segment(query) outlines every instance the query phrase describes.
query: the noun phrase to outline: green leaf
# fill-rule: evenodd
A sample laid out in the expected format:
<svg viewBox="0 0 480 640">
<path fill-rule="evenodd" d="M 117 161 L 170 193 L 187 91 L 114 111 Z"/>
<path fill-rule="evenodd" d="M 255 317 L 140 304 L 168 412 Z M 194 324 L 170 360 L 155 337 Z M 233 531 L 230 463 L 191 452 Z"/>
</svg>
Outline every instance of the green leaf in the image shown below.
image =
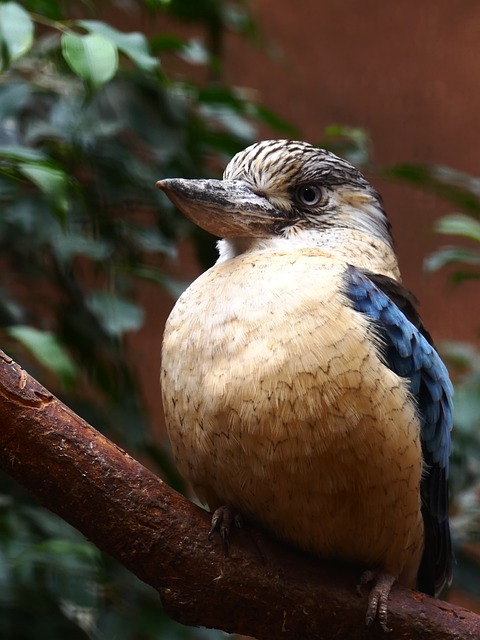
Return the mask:
<svg viewBox="0 0 480 640">
<path fill-rule="evenodd" d="M 161 52 L 172 52 L 179 53 L 186 47 L 186 40 L 177 35 L 161 33 L 149 39 L 150 50 L 156 53 Z"/>
<path fill-rule="evenodd" d="M 203 103 L 217 105 L 226 105 L 240 113 L 245 113 L 247 109 L 247 104 L 246 100 L 241 98 L 240 91 L 216 85 L 209 85 L 198 89 L 197 98 L 200 103 Z"/>
<path fill-rule="evenodd" d="M 154 282 L 164 288 L 174 299 L 178 299 L 191 283 L 190 281 L 184 281 L 178 280 L 159 270 L 153 267 L 149 267 L 144 265 L 138 265 L 140 266 L 131 267 L 129 272 L 140 278 Z"/>
<path fill-rule="evenodd" d="M 48 18 L 53 21 L 59 21 L 65 19 L 64 11 L 64 7 L 62 6 L 63 0 L 27 0 L 22 3 L 29 8 L 27 9 L 36 15 L 40 15 L 45 18 Z"/>
<path fill-rule="evenodd" d="M 319 146 L 346 158 L 355 165 L 363 165 L 368 163 L 370 159 L 370 140 L 367 132 L 361 128 L 351 127 L 338 124 L 334 124 L 325 128 L 324 133 L 320 142 Z"/>
<path fill-rule="evenodd" d="M 131 302 L 108 293 L 102 292 L 95 292 L 88 297 L 87 304 L 89 309 L 99 320 L 107 333 L 113 336 L 117 337 L 128 331 L 138 330 L 143 324 L 144 318 L 144 312 L 142 308 Z"/>
<path fill-rule="evenodd" d="M 114 77 L 118 67 L 118 49 L 110 40 L 101 35 L 93 33 L 82 35 L 71 33 L 63 33 L 62 38 L 62 49 L 63 55 L 70 68 L 93 89 L 98 88 Z"/>
<path fill-rule="evenodd" d="M 470 216 L 462 214 L 450 214 L 439 219 L 434 227 L 436 232 L 449 235 L 458 235 L 480 242 L 480 222 Z"/>
<path fill-rule="evenodd" d="M 123 53 L 127 56 L 140 68 L 147 72 L 155 71 L 159 66 L 158 60 L 150 54 L 148 42 L 147 38 L 141 33 L 137 32 L 125 33 L 117 30 L 104 22 L 93 20 L 81 20 L 77 23 L 91 33 L 96 34 L 103 37 L 109 41 Z"/>
<path fill-rule="evenodd" d="M 450 278 L 454 285 L 458 285 L 464 282 L 475 280 L 480 280 L 480 272 L 469 271 L 465 270 L 458 270 L 453 273 Z"/>
<path fill-rule="evenodd" d="M 326 127 L 324 133 L 325 136 L 335 138 L 346 138 L 354 141 L 360 145 L 364 145 L 368 143 L 368 135 L 363 128 L 354 127 L 338 124 L 333 124 Z"/>
<path fill-rule="evenodd" d="M 144 251 L 158 253 L 167 255 L 173 259 L 176 255 L 176 248 L 174 243 L 169 240 L 156 229 L 151 227 L 141 227 L 137 225 L 130 224 L 125 226 L 125 232 L 128 238 L 132 240 L 137 247 Z"/>
<path fill-rule="evenodd" d="M 431 191 L 460 207 L 477 215 L 480 214 L 480 183 L 479 179 L 454 170 L 447 167 L 409 163 L 395 165 L 383 171 L 382 175 L 387 178 L 409 183 L 416 187 Z"/>
<path fill-rule="evenodd" d="M 21 57 L 29 50 L 33 42 L 34 25 L 29 15 L 19 4 L 13 2 L 0 3 L 0 51 L 2 67 L 6 68 L 11 61 Z"/>
<path fill-rule="evenodd" d="M 56 375 L 65 385 L 70 386 L 75 380 L 77 373 L 74 363 L 53 332 L 46 331 L 42 331 L 33 327 L 25 325 L 16 325 L 6 329 L 7 334 L 14 338 L 19 342 L 44 366 Z"/>
<path fill-rule="evenodd" d="M 466 248 L 453 246 L 454 247 L 443 247 L 426 258 L 424 262 L 424 269 L 428 272 L 433 272 L 438 270 L 443 267 L 448 265 L 461 263 L 476 266 L 480 266 L 480 252 L 467 249 Z"/>
<path fill-rule="evenodd" d="M 47 156 L 43 152 L 19 145 L 0 145 L 0 160 L 2 158 L 17 162 L 34 161 L 38 161 L 47 160 Z"/>
<path fill-rule="evenodd" d="M 246 6 L 242 6 L 238 4 L 228 3 L 224 3 L 223 12 L 223 17 L 227 26 L 231 29 L 243 35 L 258 44 L 266 44 L 262 34 L 258 27 L 255 20 L 252 15 L 251 11 Z"/>
<path fill-rule="evenodd" d="M 37 163 L 30 163 L 26 162 L 19 165 L 19 170 L 41 190 L 49 200 L 61 219 L 64 220 L 68 211 L 68 200 L 67 196 L 68 188 L 68 177 L 62 170 L 45 164 Z"/>
<path fill-rule="evenodd" d="M 184 46 L 180 53 L 180 57 L 187 62 L 194 65 L 204 65 L 208 63 L 210 55 L 202 41 L 197 38 L 191 38 Z"/>
<path fill-rule="evenodd" d="M 84 256 L 96 261 L 103 261 L 108 259 L 112 253 L 112 248 L 109 242 L 101 238 L 92 237 L 69 229 L 62 229 L 51 238 L 51 243 L 57 257 L 60 261 L 65 262 L 70 260 L 76 256 Z"/>
</svg>

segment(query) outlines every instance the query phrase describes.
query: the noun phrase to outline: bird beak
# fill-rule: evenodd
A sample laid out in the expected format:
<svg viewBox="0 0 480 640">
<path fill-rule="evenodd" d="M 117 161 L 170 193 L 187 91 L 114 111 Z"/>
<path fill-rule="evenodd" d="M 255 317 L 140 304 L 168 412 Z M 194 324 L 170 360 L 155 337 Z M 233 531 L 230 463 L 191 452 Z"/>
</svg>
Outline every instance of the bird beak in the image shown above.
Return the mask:
<svg viewBox="0 0 480 640">
<path fill-rule="evenodd" d="M 283 217 L 265 197 L 256 194 L 249 188 L 245 182 L 238 180 L 230 180 L 182 179 L 164 179 L 156 183 L 157 187 L 164 191 L 171 201 L 192 221 L 200 227 L 212 234 L 222 238 L 241 237 L 267 237 L 275 233 L 275 227 Z"/>
</svg>

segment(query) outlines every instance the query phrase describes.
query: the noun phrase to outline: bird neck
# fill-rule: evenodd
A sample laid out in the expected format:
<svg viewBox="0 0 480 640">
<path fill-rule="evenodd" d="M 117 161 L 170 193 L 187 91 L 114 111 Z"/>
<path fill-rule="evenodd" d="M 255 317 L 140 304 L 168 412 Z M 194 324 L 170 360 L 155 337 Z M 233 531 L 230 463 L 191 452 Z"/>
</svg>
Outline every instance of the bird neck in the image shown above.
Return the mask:
<svg viewBox="0 0 480 640">
<path fill-rule="evenodd" d="M 309 249 L 316 249 L 324 255 L 341 262 L 387 275 L 400 281 L 400 276 L 396 256 L 390 244 L 361 231 L 349 229 L 333 228 L 320 231 L 303 230 L 284 236 L 273 236 L 268 238 L 244 237 L 222 239 L 217 244 L 219 255 L 217 263 L 222 263 L 241 255 L 270 252 L 275 253 L 286 253 Z"/>
</svg>

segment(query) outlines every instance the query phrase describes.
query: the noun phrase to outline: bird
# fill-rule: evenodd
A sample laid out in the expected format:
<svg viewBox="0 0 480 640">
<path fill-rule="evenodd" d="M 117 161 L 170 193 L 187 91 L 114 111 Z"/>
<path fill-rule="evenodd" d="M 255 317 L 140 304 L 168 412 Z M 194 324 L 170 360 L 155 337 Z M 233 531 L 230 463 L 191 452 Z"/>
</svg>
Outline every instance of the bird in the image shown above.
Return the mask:
<svg viewBox="0 0 480 640">
<path fill-rule="evenodd" d="M 436 596 L 452 579 L 453 556 L 448 517 L 448 474 L 452 421 L 452 385 L 447 371 L 419 315 L 415 296 L 402 284 L 389 221 L 380 195 L 352 163 L 305 141 L 262 140 L 237 153 L 227 165 L 221 180 L 166 178 L 156 184 L 186 217 L 218 239 L 218 261 L 200 276 L 179 297 L 166 323 L 162 347 L 161 388 L 167 429 L 178 469 L 198 497 L 213 513 L 210 538 L 217 529 L 227 543 L 234 516 L 238 514 L 294 546 L 322 558 L 354 563 L 363 568 L 358 591 L 370 585 L 365 621 L 368 626 L 376 620 L 388 632 L 388 597 L 395 582 Z"/>
</svg>

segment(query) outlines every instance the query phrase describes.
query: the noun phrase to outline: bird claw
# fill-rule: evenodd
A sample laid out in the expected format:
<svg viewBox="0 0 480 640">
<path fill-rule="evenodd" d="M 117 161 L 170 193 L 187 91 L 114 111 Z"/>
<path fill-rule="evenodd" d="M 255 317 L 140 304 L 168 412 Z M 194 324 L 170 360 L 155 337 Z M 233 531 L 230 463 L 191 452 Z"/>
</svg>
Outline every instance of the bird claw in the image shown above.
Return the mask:
<svg viewBox="0 0 480 640">
<path fill-rule="evenodd" d="M 218 532 L 220 536 L 225 556 L 228 556 L 229 548 L 229 536 L 233 525 L 240 529 L 242 525 L 242 520 L 240 515 L 233 512 L 232 508 L 227 505 L 223 505 L 215 510 L 212 516 L 211 523 L 211 527 L 208 533 L 208 538 L 211 542 L 215 533 Z"/>
<path fill-rule="evenodd" d="M 368 597 L 368 603 L 365 620 L 366 626 L 370 626 L 377 619 L 382 629 L 386 634 L 392 631 L 387 625 L 388 609 L 388 598 L 392 587 L 397 577 L 387 573 L 378 573 L 368 570 L 363 573 L 361 577 L 360 582 L 357 586 L 357 593 L 361 596 L 363 587 L 371 582 L 373 584 Z"/>
</svg>

